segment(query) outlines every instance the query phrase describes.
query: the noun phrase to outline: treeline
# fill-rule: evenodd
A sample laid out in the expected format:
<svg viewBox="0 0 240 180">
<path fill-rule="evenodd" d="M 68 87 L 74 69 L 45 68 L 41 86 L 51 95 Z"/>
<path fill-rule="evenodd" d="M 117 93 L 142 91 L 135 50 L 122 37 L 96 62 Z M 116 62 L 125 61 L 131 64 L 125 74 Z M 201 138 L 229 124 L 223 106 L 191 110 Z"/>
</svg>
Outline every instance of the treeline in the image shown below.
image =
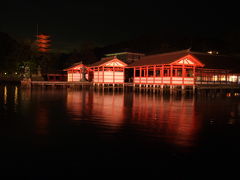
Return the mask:
<svg viewBox="0 0 240 180">
<path fill-rule="evenodd" d="M 0 32 L 0 75 L 4 73 L 22 73 L 24 66 L 29 66 L 32 73 L 36 72 L 39 65 L 43 74 L 52 73 L 61 73 L 63 69 L 70 66 L 74 63 L 81 61 L 86 64 L 90 64 L 101 59 L 100 58 L 104 56 L 104 54 L 118 52 L 126 51 L 139 52 L 147 54 L 151 54 L 186 49 L 190 48 L 195 51 L 205 52 L 211 50 L 217 51 L 221 54 L 240 54 L 240 47 L 238 44 L 240 40 L 240 34 L 238 31 L 224 34 L 195 34 L 180 33 L 172 31 L 143 35 L 138 38 L 127 41 L 114 44 L 103 47 L 98 47 L 93 44 L 95 43 L 87 42 L 82 43 L 82 45 L 71 52 L 67 53 L 56 52 L 42 53 L 37 52 L 33 40 L 24 40 L 18 41 L 10 37 L 8 34 Z"/>
<path fill-rule="evenodd" d="M 63 69 L 77 62 L 82 61 L 86 64 L 90 64 L 98 60 L 101 55 L 98 55 L 98 49 L 90 43 L 83 43 L 81 48 L 71 51 L 73 52 L 65 53 L 57 52 L 41 53 L 36 50 L 35 42 L 31 40 L 15 40 L 7 34 L 0 32 L 0 76 L 7 73 L 10 74 L 20 73 L 24 71 L 24 66 L 29 66 L 31 70 L 31 73 L 35 73 L 40 65 L 43 74 L 52 73 L 61 73 Z"/>
</svg>

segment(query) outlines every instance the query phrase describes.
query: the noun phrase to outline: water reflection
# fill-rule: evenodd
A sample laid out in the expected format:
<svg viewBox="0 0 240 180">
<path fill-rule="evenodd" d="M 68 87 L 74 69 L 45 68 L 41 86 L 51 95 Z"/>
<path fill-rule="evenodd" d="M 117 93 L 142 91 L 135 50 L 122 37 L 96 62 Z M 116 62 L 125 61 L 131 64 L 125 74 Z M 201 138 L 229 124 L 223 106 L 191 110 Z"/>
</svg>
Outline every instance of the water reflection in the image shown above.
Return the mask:
<svg viewBox="0 0 240 180">
<path fill-rule="evenodd" d="M 153 95 L 153 96 L 138 94 L 134 94 L 132 112 L 132 118 L 133 123 L 141 124 L 142 128 L 144 128 L 148 135 L 160 137 L 164 137 L 165 140 L 172 143 L 184 146 L 191 146 L 194 142 L 199 129 L 195 114 L 194 112 L 195 108 L 195 102 L 194 98 L 190 99 L 184 99 L 184 97 L 176 97 L 172 96 L 166 97 Z"/>
<path fill-rule="evenodd" d="M 14 93 L 14 104 L 17 105 L 18 103 L 18 86 L 15 86 Z"/>
<path fill-rule="evenodd" d="M 93 104 L 93 114 L 97 114 L 98 116 L 96 117 L 102 119 L 103 123 L 112 127 L 120 127 L 122 124 L 124 120 L 124 96 L 121 92 L 121 94 L 115 92 L 109 93 L 100 92 L 96 92 L 94 93 Z"/>
<path fill-rule="evenodd" d="M 240 123 L 240 106 L 239 97 L 232 96 L 230 97 L 202 97 L 166 96 L 155 94 L 146 94 L 127 92 L 110 92 L 86 90 L 77 91 L 68 89 L 66 90 L 23 89 L 13 86 L 1 86 L 0 92 L 1 100 L 1 113 L 6 115 L 6 119 L 16 117 L 22 117 L 22 121 L 18 121 L 18 123 L 26 122 L 26 129 L 32 127 L 31 132 L 40 135 L 50 135 L 51 133 L 72 132 L 73 129 L 76 134 L 79 132 L 96 133 L 110 136 L 127 138 L 131 136 L 138 137 L 151 141 L 163 142 L 180 147 L 195 147 L 202 133 L 207 132 L 213 127 L 237 127 Z"/>
<path fill-rule="evenodd" d="M 68 110 L 73 116 L 73 120 L 80 120 L 85 116 L 89 114 L 91 114 L 92 108 L 92 94 L 87 91 L 80 91 L 68 90 L 67 95 L 67 106 Z"/>
<path fill-rule="evenodd" d="M 37 112 L 36 113 L 36 118 L 35 133 L 39 135 L 46 135 L 48 132 L 48 126 L 49 118 L 48 120 L 49 115 L 48 113 L 48 109 L 44 107 L 39 107 Z"/>
<path fill-rule="evenodd" d="M 27 88 L 28 89 L 21 89 L 21 101 L 22 101 L 26 103 L 26 102 L 30 102 L 31 98 L 31 89 Z"/>
<path fill-rule="evenodd" d="M 75 120 L 91 119 L 92 122 L 98 121 L 96 122 L 104 126 L 108 126 L 112 128 L 120 127 L 122 123 L 124 118 L 123 113 L 124 105 L 123 107 L 124 101 L 123 94 L 111 93 L 107 93 L 103 91 L 94 92 L 92 91 L 78 91 L 68 90 L 67 97 L 67 104 L 68 112 L 69 112 L 73 115 L 72 119 Z"/>
<path fill-rule="evenodd" d="M 68 111 L 72 116 L 72 120 L 81 120 L 86 119 L 92 123 L 101 126 L 106 126 L 107 128 L 121 131 L 121 127 L 125 126 L 126 127 L 132 126 L 148 136 L 164 138 L 168 142 L 184 146 L 190 146 L 193 144 L 199 129 L 199 125 L 197 122 L 194 110 L 195 110 L 195 102 L 194 98 L 186 99 L 184 97 L 176 98 L 172 96 L 166 97 L 155 95 L 128 93 L 122 93 L 98 91 L 95 92 L 91 91 L 73 91 L 69 90 L 67 94 L 67 105 Z"/>
<path fill-rule="evenodd" d="M 7 102 L 7 94 L 8 94 L 7 90 L 7 86 L 4 86 L 4 103 L 6 106 Z"/>
</svg>

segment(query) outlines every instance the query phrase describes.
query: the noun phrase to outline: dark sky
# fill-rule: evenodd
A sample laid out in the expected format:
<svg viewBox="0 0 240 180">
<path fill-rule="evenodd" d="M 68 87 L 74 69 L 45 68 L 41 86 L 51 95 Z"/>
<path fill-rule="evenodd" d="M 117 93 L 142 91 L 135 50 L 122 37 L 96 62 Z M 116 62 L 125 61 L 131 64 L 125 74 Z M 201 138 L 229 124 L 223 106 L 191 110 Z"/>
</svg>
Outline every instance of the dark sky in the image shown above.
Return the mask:
<svg viewBox="0 0 240 180">
<path fill-rule="evenodd" d="M 237 9 L 238 5 L 228 1 L 221 2 L 193 1 L 189 2 L 183 1 L 154 1 L 148 0 L 140 1 L 101 1 L 103 0 L 95 1 L 68 0 L 66 1 L 55 0 L 43 1 L 35 0 L 30 1 L 26 0 L 9 0 L 1 4 L 1 20 L 0 31 L 6 32 L 16 38 L 29 38 L 33 39 L 36 32 L 36 27 L 39 23 L 39 31 L 44 32 L 52 36 L 54 48 L 63 50 L 67 50 L 79 47 L 82 42 L 87 41 L 93 41 L 100 45 L 106 45 L 126 40 L 133 39 L 143 34 L 161 33 L 165 31 L 172 30 L 179 32 L 194 33 L 198 34 L 209 33 L 220 33 L 235 30 L 239 30 L 239 25 L 240 21 L 238 18 L 239 13 Z"/>
</svg>

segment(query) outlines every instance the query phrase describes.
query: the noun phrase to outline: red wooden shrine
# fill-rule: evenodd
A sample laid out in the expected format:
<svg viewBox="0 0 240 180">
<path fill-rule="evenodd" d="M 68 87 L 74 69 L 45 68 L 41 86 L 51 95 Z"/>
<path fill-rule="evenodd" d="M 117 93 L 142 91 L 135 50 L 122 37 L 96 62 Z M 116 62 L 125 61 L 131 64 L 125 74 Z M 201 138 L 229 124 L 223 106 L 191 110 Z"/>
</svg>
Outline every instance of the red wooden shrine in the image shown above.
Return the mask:
<svg viewBox="0 0 240 180">
<path fill-rule="evenodd" d="M 103 58 L 102 60 L 95 63 L 91 65 L 90 70 L 93 74 L 93 83 L 98 84 L 122 84 L 124 83 L 125 73 L 125 67 L 128 65 L 115 57 L 111 57 L 109 58 Z"/>
<path fill-rule="evenodd" d="M 83 76 L 82 74 L 83 68 L 86 70 L 86 74 L 85 76 L 88 81 L 89 79 L 89 71 L 88 67 L 84 65 L 81 63 L 75 63 L 74 65 L 66 69 L 63 70 L 66 71 L 67 71 L 67 81 L 74 82 L 74 81 L 76 82 L 81 80 Z"/>
<path fill-rule="evenodd" d="M 150 55 L 141 58 L 128 65 L 116 57 L 109 57 L 103 58 L 99 61 L 91 65 L 87 66 L 77 63 L 71 67 L 64 70 L 68 72 L 68 81 L 79 81 L 82 77 L 82 67 L 84 66 L 87 72 L 86 76 L 89 81 L 95 84 L 123 84 L 125 79 L 133 79 L 133 85 L 165 85 L 169 86 L 173 85 L 180 86 L 194 86 L 198 84 L 219 84 L 240 83 L 240 75 L 233 71 L 235 64 L 238 65 L 238 59 L 233 59 L 225 56 L 215 55 L 204 53 L 192 52 L 188 50 L 174 52 Z M 125 72 L 128 67 L 131 70 L 132 74 L 126 74 Z M 124 77 L 129 75 L 131 77 Z"/>
</svg>

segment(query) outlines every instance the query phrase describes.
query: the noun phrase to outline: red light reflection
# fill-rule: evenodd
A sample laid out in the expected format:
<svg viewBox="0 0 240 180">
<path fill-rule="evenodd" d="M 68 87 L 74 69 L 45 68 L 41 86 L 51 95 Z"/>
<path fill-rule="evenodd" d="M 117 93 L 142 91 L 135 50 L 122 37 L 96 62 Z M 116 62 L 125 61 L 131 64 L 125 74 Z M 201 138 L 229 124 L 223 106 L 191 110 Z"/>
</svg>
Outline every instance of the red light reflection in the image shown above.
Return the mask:
<svg viewBox="0 0 240 180">
<path fill-rule="evenodd" d="M 94 104 L 93 109 L 93 113 L 95 114 L 99 114 L 97 115 L 105 121 L 102 123 L 105 123 L 112 126 L 118 127 L 122 125 L 124 118 L 124 96 L 123 94 L 111 93 L 97 92 L 99 93 L 94 93 L 93 104 Z"/>
<path fill-rule="evenodd" d="M 36 128 L 35 133 L 41 135 L 46 135 L 48 132 L 48 110 L 46 108 L 40 107 L 39 108 L 36 115 Z"/>
<path fill-rule="evenodd" d="M 132 128 L 142 131 L 141 133 L 147 136 L 157 137 L 161 140 L 166 141 L 171 144 L 188 147 L 194 145 L 200 127 L 195 112 L 195 103 L 194 99 L 183 99 L 185 98 L 175 99 L 172 97 L 167 98 L 163 96 L 138 94 L 128 94 L 108 92 L 108 93 L 100 91 L 95 92 L 91 91 L 68 91 L 67 100 L 67 108 L 71 115 L 73 120 L 81 120 L 86 119 L 97 125 L 103 126 L 112 130 L 119 129 L 125 122 L 127 126 L 135 126 Z"/>
<path fill-rule="evenodd" d="M 67 106 L 68 110 L 73 116 L 72 120 L 81 120 L 83 116 L 84 117 L 90 116 L 89 120 L 90 119 L 95 119 L 99 120 L 98 123 L 105 124 L 112 127 L 118 127 L 122 124 L 123 120 L 123 110 L 124 106 L 123 105 L 124 103 L 123 94 L 107 94 L 103 92 L 78 91 L 75 91 L 69 90 L 67 96 Z"/>
<path fill-rule="evenodd" d="M 178 100 L 171 96 L 167 100 L 162 96 L 158 96 L 140 95 L 134 94 L 133 103 L 132 117 L 132 121 L 139 121 L 142 125 L 142 126 L 146 127 L 146 131 L 150 131 L 150 132 L 155 134 L 159 134 L 159 137 L 164 137 L 168 142 L 179 145 L 184 146 L 192 146 L 196 139 L 197 133 L 199 129 L 199 124 L 197 123 L 195 114 L 194 110 L 195 106 L 194 99 L 187 100 L 183 99 Z"/>
</svg>

